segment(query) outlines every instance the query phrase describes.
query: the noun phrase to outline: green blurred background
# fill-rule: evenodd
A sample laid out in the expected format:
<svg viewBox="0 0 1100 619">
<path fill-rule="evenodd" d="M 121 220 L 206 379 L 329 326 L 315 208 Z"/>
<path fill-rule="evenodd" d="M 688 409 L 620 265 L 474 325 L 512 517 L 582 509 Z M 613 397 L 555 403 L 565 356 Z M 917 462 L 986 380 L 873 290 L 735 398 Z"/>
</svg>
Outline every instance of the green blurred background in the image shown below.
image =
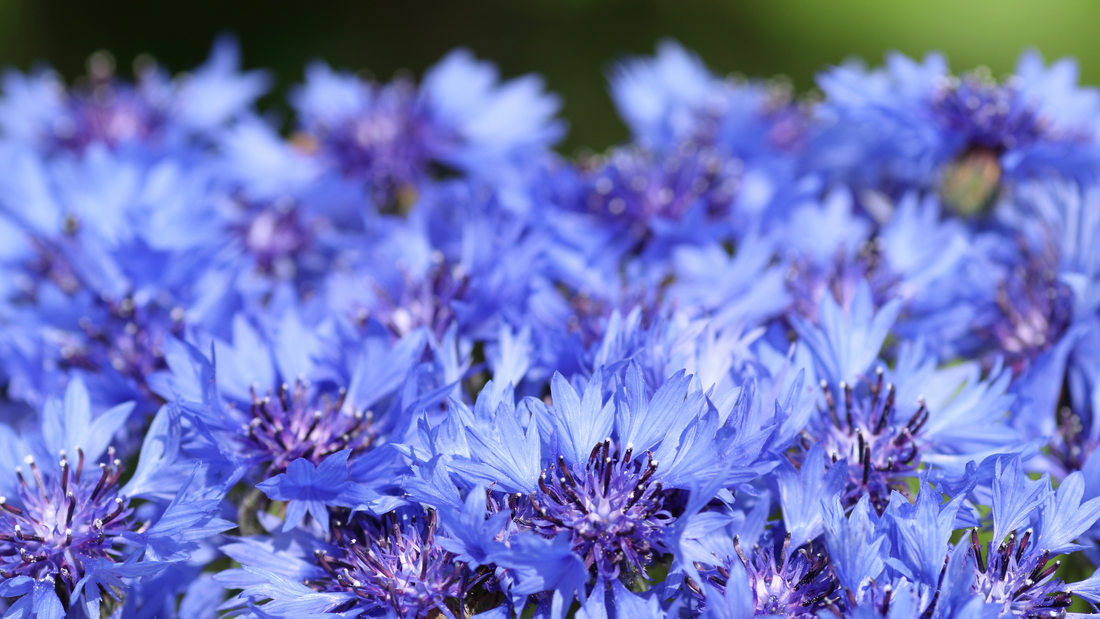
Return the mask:
<svg viewBox="0 0 1100 619">
<path fill-rule="evenodd" d="M 202 62 L 216 33 L 234 31 L 243 43 L 246 66 L 272 68 L 279 78 L 278 93 L 263 104 L 279 110 L 282 90 L 301 79 L 304 62 L 321 56 L 337 67 L 369 70 L 386 80 L 399 68 L 420 72 L 456 45 L 465 45 L 499 64 L 507 76 L 535 71 L 545 76 L 551 89 L 563 95 L 571 132 L 561 149 L 568 154 L 585 145 L 599 150 L 627 137 L 607 97 L 605 75 L 612 62 L 626 54 L 650 53 L 661 37 L 672 37 L 698 52 L 716 72 L 758 76 L 787 75 L 800 93 L 811 89 L 816 71 L 855 55 L 877 65 L 889 49 L 919 56 L 932 49 L 944 50 L 956 71 L 986 64 L 997 75 L 1010 71 L 1021 49 L 1035 46 L 1049 59 L 1071 54 L 1079 59 L 1084 83 L 1100 84 L 1100 3 L 1093 0 L 1028 1 L 1022 0 L 926 0 L 901 2 L 877 0 L 783 0 L 736 2 L 729 0 L 547 0 L 387 1 L 317 0 L 309 3 L 188 1 L 184 2 L 79 2 L 71 0 L 0 0 L 0 64 L 27 68 L 37 61 L 49 61 L 69 79 L 82 72 L 87 55 L 102 48 L 113 52 L 124 69 L 138 53 L 147 52 L 176 72 Z"/>
</svg>

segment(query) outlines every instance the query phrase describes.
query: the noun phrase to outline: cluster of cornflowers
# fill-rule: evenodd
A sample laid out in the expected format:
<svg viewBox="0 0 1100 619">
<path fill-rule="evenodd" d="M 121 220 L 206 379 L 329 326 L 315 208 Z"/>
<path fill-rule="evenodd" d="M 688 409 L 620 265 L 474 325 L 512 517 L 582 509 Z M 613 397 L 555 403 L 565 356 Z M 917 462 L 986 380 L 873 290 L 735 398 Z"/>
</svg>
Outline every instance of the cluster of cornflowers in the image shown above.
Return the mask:
<svg viewBox="0 0 1100 619">
<path fill-rule="evenodd" d="M 1100 590 L 1100 177 L 1100 92 L 1076 84 L 1076 65 L 1026 52 L 1012 76 L 951 72 L 942 56 L 830 67 L 817 76 L 821 97 L 800 99 L 784 81 L 718 76 L 676 43 L 662 42 L 653 57 L 623 59 L 610 74 L 610 94 L 631 135 L 629 142 L 569 159 L 552 150 L 566 132 L 559 101 L 537 76 L 502 77 L 492 64 L 457 49 L 421 75 L 381 80 L 314 62 L 286 93 L 294 116 L 286 131 L 255 107 L 275 81 L 263 70 L 243 70 L 236 42 L 222 37 L 204 65 L 177 77 L 144 56 L 129 80 L 102 51 L 71 85 L 46 67 L 0 78 L 0 377 L 0 607 L 7 618 L 504 618 L 1059 617 L 1098 611 Z"/>
</svg>

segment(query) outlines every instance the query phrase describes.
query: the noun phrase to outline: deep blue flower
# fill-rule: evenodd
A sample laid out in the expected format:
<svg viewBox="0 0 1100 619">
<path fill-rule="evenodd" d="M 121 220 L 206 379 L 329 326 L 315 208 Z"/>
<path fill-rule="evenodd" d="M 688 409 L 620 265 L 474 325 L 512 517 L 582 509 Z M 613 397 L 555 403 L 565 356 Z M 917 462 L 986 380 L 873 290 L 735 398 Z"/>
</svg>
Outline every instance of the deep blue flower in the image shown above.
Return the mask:
<svg viewBox="0 0 1100 619">
<path fill-rule="evenodd" d="M 1078 88 L 1074 63 L 1065 59 L 1046 69 L 1036 52 L 1022 54 L 1015 76 L 1000 84 L 979 71 L 957 78 L 951 76 L 942 55 L 929 54 L 921 64 L 899 55 L 888 56 L 885 68 L 868 71 L 857 65 L 840 66 L 821 75 L 818 81 L 827 98 L 820 111 L 825 127 L 811 157 L 814 165 L 865 188 L 869 187 L 896 196 L 910 188 L 938 189 L 948 206 L 958 214 L 974 215 L 988 208 L 1006 182 L 1052 175 L 1090 179 L 1097 155 L 1094 120 L 1100 101 L 1095 90 Z"/>
<path fill-rule="evenodd" d="M 4 545 L 2 573 L 6 598 L 24 597 L 38 613 L 48 608 L 82 606 L 90 616 L 97 616 L 103 598 L 124 599 L 126 587 L 177 562 L 186 561 L 201 541 L 235 526 L 217 517 L 217 508 L 229 482 L 208 478 L 204 468 L 180 454 L 179 414 L 170 405 L 161 409 L 147 434 L 136 469 L 127 485 L 119 485 L 125 467 L 108 444 L 126 419 L 130 405 L 116 408 L 91 421 L 89 398 L 79 379 L 72 381 L 63 400 L 50 400 L 41 419 L 41 433 L 18 438 L 5 433 L 7 458 L 27 453 L 22 466 L 4 471 L 0 544 Z M 38 583 L 49 583 L 49 594 L 38 590 Z M 133 500 L 154 501 L 140 508 Z"/>
<path fill-rule="evenodd" d="M 145 382 L 149 374 L 164 367 L 163 350 L 165 337 L 181 335 L 187 324 L 189 307 L 195 296 L 193 285 L 205 262 L 190 233 L 198 226 L 186 223 L 189 208 L 205 199 L 205 175 L 171 160 L 154 164 L 132 160 L 93 144 L 82 156 L 48 161 L 23 148 L 4 149 L 0 157 L 20 172 L 0 184 L 0 205 L 10 246 L 4 257 L 4 276 L 19 285 L 9 287 L 3 300 L 10 326 L 4 338 L 6 372 L 10 377 L 9 395 L 37 406 L 76 373 L 82 375 L 98 407 L 125 400 L 136 400 L 138 415 L 150 415 L 161 403 Z"/>
<path fill-rule="evenodd" d="M 820 304 L 822 330 L 796 320 L 795 326 L 815 357 L 817 369 L 822 379 L 818 414 L 811 417 L 801 437 L 803 452 L 820 443 L 833 461 L 846 460 L 848 481 L 842 495 L 844 506 L 850 507 L 867 494 L 880 514 L 893 489 L 905 491 L 905 480 L 914 476 L 921 465 L 934 465 L 944 473 L 960 474 L 970 460 L 980 463 L 995 454 L 1024 449 L 1024 437 L 1009 425 L 1007 415 L 1014 398 L 1007 393 L 1012 375 L 995 365 L 991 374 L 982 381 L 980 367 L 966 364 L 940 370 L 921 344 L 901 346 L 893 371 L 874 359 L 884 340 L 897 304 L 871 314 L 867 285 L 862 285 L 850 313 L 843 313 L 830 295 Z"/>
<path fill-rule="evenodd" d="M 749 413 L 748 394 L 729 411 L 719 411 L 707 405 L 703 394 L 683 372 L 676 373 L 650 396 L 639 368 L 631 363 L 612 399 L 604 401 L 602 372 L 596 371 L 581 395 L 559 374 L 551 381 L 552 407 L 529 397 L 517 408 L 509 391 L 499 393 L 487 384 L 474 411 L 452 400 L 451 415 L 428 440 L 436 454 L 431 462 L 416 449 L 407 451 L 421 462 L 419 478 L 405 482 L 413 498 L 431 503 L 456 503 L 451 492 L 433 482 L 440 463 L 459 478 L 496 489 L 485 517 L 510 512 L 510 522 L 501 541 L 505 544 L 491 557 L 498 566 L 509 567 L 532 561 L 555 564 L 563 547 L 572 561 L 585 566 L 585 573 L 573 576 L 583 583 L 592 575 L 605 584 L 630 575 L 644 576 L 658 553 L 669 552 L 688 493 L 695 484 L 711 482 L 717 487 L 743 484 L 771 467 L 760 453 L 773 429 L 770 425 L 755 426 Z M 513 591 L 527 594 L 556 588 L 568 602 L 579 582 L 565 587 L 533 584 L 524 569 L 517 569 Z M 539 574 L 537 582 L 560 579 Z M 575 594 L 586 596 L 583 586 Z"/>
<path fill-rule="evenodd" d="M 487 569 L 469 566 L 439 544 L 448 534 L 440 529 L 436 514 L 431 511 L 401 511 L 378 519 L 355 516 L 334 526 L 331 541 L 303 537 L 243 538 L 221 549 L 242 564 L 242 568 L 226 570 L 216 577 L 224 586 L 243 590 L 225 605 L 234 614 L 247 613 L 249 604 L 264 602 L 259 608 L 268 617 L 293 617 L 340 613 L 350 616 L 393 616 L 411 618 L 439 616 L 452 618 L 464 616 L 468 609 L 493 605 L 494 596 L 478 588 L 488 575 Z"/>
<path fill-rule="evenodd" d="M 319 62 L 308 67 L 306 83 L 291 95 L 307 138 L 315 142 L 319 153 L 345 175 L 366 183 L 377 208 L 407 207 L 421 187 L 436 175 L 433 168 L 449 168 L 477 177 L 509 180 L 520 163 L 529 162 L 563 134 L 564 125 L 553 118 L 560 104 L 555 96 L 544 93 L 541 79 L 532 75 L 501 83 L 493 65 L 476 60 L 468 50 L 455 50 L 427 72 L 420 87 L 402 77 L 386 85 L 365 81 L 348 73 L 336 72 Z"/>
<path fill-rule="evenodd" d="M 203 441 L 213 452 L 225 454 L 243 473 L 249 471 L 261 481 L 288 472 L 288 466 L 301 459 L 308 461 L 295 466 L 320 465 L 344 452 L 351 460 L 353 478 L 383 487 L 391 484 L 397 472 L 394 455 L 385 446 L 392 434 L 403 435 L 413 418 L 403 412 L 417 402 L 417 371 L 426 345 L 421 331 L 390 345 L 389 336 L 375 323 L 373 335 L 361 339 L 357 334 L 325 335 L 324 329 L 306 327 L 293 309 L 288 309 L 277 325 L 260 331 L 239 314 L 233 322 L 233 343 L 208 338 L 213 351 L 209 359 L 192 345 L 173 339 L 167 349 L 169 371 L 157 375 L 152 382 L 166 398 L 181 399 L 185 414 L 204 426 Z M 401 392 L 408 385 L 414 392 Z"/>
<path fill-rule="evenodd" d="M 614 244 L 612 252 L 626 256 L 639 253 L 656 254 L 667 252 L 669 245 L 728 240 L 733 236 L 731 212 L 735 204 L 743 164 L 704 147 L 692 146 L 657 155 L 632 147 L 620 147 L 604 157 L 593 156 L 579 164 L 579 177 L 557 182 L 576 182 L 576 187 L 563 187 L 555 201 L 562 207 L 592 217 L 590 225 L 607 227 Z"/>
<path fill-rule="evenodd" d="M 331 279 L 326 302 L 331 310 L 361 323 L 372 319 L 385 325 L 398 337 L 426 327 L 440 340 L 454 322 L 463 342 L 494 340 L 503 323 L 518 328 L 535 318 L 538 292 L 552 287 L 541 274 L 547 240 L 511 202 L 507 193 L 484 183 L 453 180 L 426 187 L 406 217 L 383 216 L 376 219 L 362 238 L 366 240 L 343 260 L 352 266 Z"/>
<path fill-rule="evenodd" d="M 241 73 L 238 46 L 232 38 L 224 36 L 215 41 L 209 60 L 184 78 L 172 79 L 151 60 L 136 67 L 138 83 L 125 83 L 114 75 L 115 59 L 106 52 L 95 53 L 88 61 L 88 73 L 83 84 L 66 89 L 59 76 L 50 70 L 42 70 L 29 77 L 9 70 L 2 79 L 3 97 L 0 101 L 0 124 L 6 136 L 17 140 L 44 154 L 63 152 L 81 152 L 93 144 L 139 153 L 158 154 L 210 142 L 226 123 L 243 114 L 270 86 L 270 77 L 264 72 Z"/>
<path fill-rule="evenodd" d="M 988 544 L 981 544 L 976 530 L 972 530 L 969 540 L 971 556 L 974 562 L 972 591 L 990 603 L 1000 607 L 1002 615 L 1023 615 L 1052 610 L 1056 613 L 1070 605 L 1074 584 L 1065 582 L 1054 574 L 1062 561 L 1047 565 L 1052 557 L 1082 548 L 1073 542 L 1100 517 L 1100 499 L 1081 504 L 1083 480 L 1079 472 L 1068 476 L 1056 493 L 1051 491 L 1048 479 L 1032 481 L 1019 474 L 1019 459 L 1012 459 L 1003 470 L 999 466 L 993 487 L 1000 490 L 994 496 L 994 535 Z M 1019 528 L 1030 521 L 1033 526 L 1020 534 Z M 965 547 L 965 537 L 960 545 Z"/>
<path fill-rule="evenodd" d="M 750 615 L 777 615 L 806 618 L 815 616 L 814 611 L 825 608 L 834 602 L 831 598 L 838 588 L 837 582 L 829 572 L 829 560 L 824 554 L 798 550 L 792 546 L 788 534 L 777 551 L 755 548 L 749 553 L 739 552 L 737 558 L 716 569 L 717 575 L 708 578 L 714 585 L 706 596 L 707 604 L 703 616 L 722 617 L 733 609 L 750 607 L 754 610 Z M 744 592 L 740 581 L 733 587 L 735 594 L 726 591 L 734 579 L 747 581 L 749 592 Z M 731 599 L 733 595 L 745 596 L 742 600 Z M 739 550 L 741 545 L 735 541 Z"/>
<path fill-rule="evenodd" d="M 714 76 L 700 59 L 673 41 L 664 41 L 658 45 L 655 57 L 630 59 L 620 64 L 611 75 L 611 94 L 621 115 L 641 145 L 658 152 L 674 149 L 685 143 L 718 146 L 728 155 L 751 163 L 755 160 L 779 159 L 800 148 L 810 130 L 810 119 L 791 99 L 789 85 L 779 82 L 746 82 Z"/>
</svg>

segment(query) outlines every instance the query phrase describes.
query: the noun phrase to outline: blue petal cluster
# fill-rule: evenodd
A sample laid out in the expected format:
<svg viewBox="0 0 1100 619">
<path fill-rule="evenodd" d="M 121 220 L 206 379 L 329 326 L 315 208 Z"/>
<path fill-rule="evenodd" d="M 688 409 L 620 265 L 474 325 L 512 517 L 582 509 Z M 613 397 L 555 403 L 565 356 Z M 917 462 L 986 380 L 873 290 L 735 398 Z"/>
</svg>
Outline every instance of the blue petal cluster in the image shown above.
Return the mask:
<svg viewBox="0 0 1100 619">
<path fill-rule="evenodd" d="M 242 70 L 236 42 L 223 37 L 202 66 L 179 77 L 143 60 L 133 81 L 118 77 L 110 55 L 92 56 L 87 75 L 68 85 L 51 70 L 5 73 L 0 83 L 0 532 L 0 605 L 4 618 L 312 618 L 539 619 L 814 617 L 1062 617 L 1099 610 L 1100 594 L 1100 273 L 1100 92 L 1077 85 L 1076 64 L 1025 53 L 1013 75 L 952 74 L 942 56 L 888 58 L 880 69 L 850 64 L 822 72 L 816 100 L 796 98 L 784 82 L 720 77 L 675 42 L 661 43 L 653 57 L 625 59 L 610 74 L 610 94 L 632 138 L 606 151 L 565 158 L 551 150 L 566 130 L 558 100 L 535 75 L 503 79 L 493 65 L 457 49 L 423 75 L 383 82 L 314 62 L 288 94 L 294 121 L 278 125 L 255 104 L 274 85 L 267 72 Z"/>
</svg>

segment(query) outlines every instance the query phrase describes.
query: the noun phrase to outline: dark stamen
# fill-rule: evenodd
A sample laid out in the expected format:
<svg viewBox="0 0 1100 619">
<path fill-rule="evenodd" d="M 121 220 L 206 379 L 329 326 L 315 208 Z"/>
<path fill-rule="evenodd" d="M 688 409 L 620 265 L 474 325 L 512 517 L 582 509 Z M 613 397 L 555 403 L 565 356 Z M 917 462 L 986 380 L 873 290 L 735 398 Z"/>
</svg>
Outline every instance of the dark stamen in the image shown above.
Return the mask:
<svg viewBox="0 0 1100 619">
<path fill-rule="evenodd" d="M 839 428 L 840 424 L 837 413 L 833 396 L 829 387 L 826 381 L 822 380 L 820 384 L 826 401 L 828 411 L 831 419 L 834 425 Z"/>
<path fill-rule="evenodd" d="M 94 488 L 90 496 L 90 500 L 94 502 L 100 492 L 103 488 L 105 483 L 110 475 L 109 470 L 106 464 L 100 463 L 101 471 L 101 477 Z"/>
<path fill-rule="evenodd" d="M 77 447 L 78 457 L 78 462 L 77 467 L 75 471 L 74 480 L 77 483 L 79 483 L 84 465 L 85 458 L 83 450 L 79 447 Z"/>
<path fill-rule="evenodd" d="M 852 386 L 845 382 L 841 382 L 840 385 L 844 392 L 845 404 L 845 411 L 846 421 L 848 425 L 849 436 L 854 428 L 852 416 L 852 409 L 853 391 Z"/>
<path fill-rule="evenodd" d="M 986 569 L 985 563 L 982 554 L 980 540 L 979 540 L 977 528 L 973 528 L 970 533 L 971 547 L 976 559 L 979 572 L 985 573 Z"/>
<path fill-rule="evenodd" d="M 124 508 L 124 497 L 118 497 L 115 499 L 116 505 L 116 509 L 105 517 L 104 522 L 109 523 L 117 517 L 123 512 Z"/>
</svg>

